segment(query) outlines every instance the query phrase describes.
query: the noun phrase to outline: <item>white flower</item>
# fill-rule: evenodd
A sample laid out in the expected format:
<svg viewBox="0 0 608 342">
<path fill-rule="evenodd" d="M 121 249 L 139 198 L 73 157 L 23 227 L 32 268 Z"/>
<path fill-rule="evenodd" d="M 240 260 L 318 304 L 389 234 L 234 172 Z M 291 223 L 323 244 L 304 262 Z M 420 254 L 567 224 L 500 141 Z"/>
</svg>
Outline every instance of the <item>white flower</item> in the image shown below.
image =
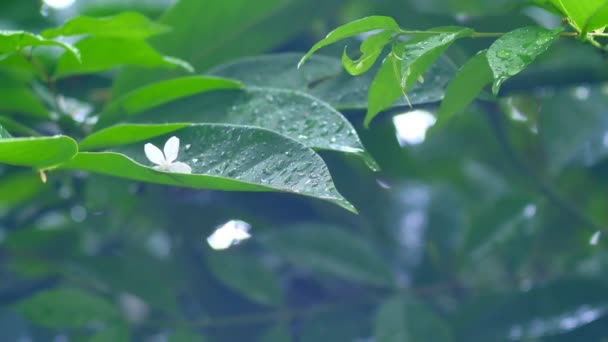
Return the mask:
<svg viewBox="0 0 608 342">
<path fill-rule="evenodd" d="M 207 239 L 208 244 L 215 250 L 222 250 L 239 243 L 243 240 L 250 238 L 251 236 L 249 232 L 251 226 L 246 222 L 238 220 L 230 220 L 215 230 Z"/>
<path fill-rule="evenodd" d="M 160 171 L 189 174 L 193 171 L 190 166 L 181 162 L 174 162 L 177 158 L 179 149 L 179 138 L 173 136 L 167 140 L 163 148 L 164 152 L 154 145 L 150 143 L 145 144 L 144 148 L 146 156 L 153 163 L 158 165 L 153 168 Z"/>
</svg>

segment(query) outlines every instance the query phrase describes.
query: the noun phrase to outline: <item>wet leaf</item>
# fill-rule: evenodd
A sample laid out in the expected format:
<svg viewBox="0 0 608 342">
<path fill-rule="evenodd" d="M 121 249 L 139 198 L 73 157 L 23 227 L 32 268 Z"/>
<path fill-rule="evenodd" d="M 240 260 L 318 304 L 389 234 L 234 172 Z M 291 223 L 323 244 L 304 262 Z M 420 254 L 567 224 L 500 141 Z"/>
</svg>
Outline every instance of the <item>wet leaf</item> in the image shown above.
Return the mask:
<svg viewBox="0 0 608 342">
<path fill-rule="evenodd" d="M 354 208 L 336 190 L 326 165 L 320 157 L 310 149 L 291 139 L 264 129 L 217 124 L 202 124 L 191 126 L 154 139 L 150 142 L 161 148 L 170 136 L 177 136 L 180 140 L 180 149 L 177 161 L 187 163 L 192 169 L 192 174 L 181 174 L 157 171 L 152 168 L 153 164 L 145 156 L 143 142 L 121 147 L 109 152 L 82 152 L 60 167 L 66 169 L 76 169 L 147 182 L 203 189 L 234 191 L 277 191 L 293 193 L 329 201 L 354 212 Z"/>
<path fill-rule="evenodd" d="M 495 95 L 498 94 L 501 85 L 508 79 L 522 71 L 555 42 L 563 29 L 548 30 L 541 27 L 531 26 L 517 29 L 505 34 L 494 42 L 488 50 L 487 55 L 488 63 L 492 71 L 494 79 L 492 90 Z"/>
<path fill-rule="evenodd" d="M 574 1 L 570 0 L 550 0 L 550 2 L 566 16 L 577 31 L 582 32 L 586 32 L 596 30 L 608 26 L 608 9 L 606 1 L 602 0 L 578 0 Z"/>
<path fill-rule="evenodd" d="M 364 40 L 360 47 L 361 55 L 357 60 L 351 60 L 347 53 L 347 47 L 345 47 L 342 57 L 342 64 L 349 74 L 357 76 L 364 73 L 370 69 L 382 52 L 386 44 L 388 44 L 393 34 L 391 31 L 382 31 L 372 35 Z"/>
</svg>

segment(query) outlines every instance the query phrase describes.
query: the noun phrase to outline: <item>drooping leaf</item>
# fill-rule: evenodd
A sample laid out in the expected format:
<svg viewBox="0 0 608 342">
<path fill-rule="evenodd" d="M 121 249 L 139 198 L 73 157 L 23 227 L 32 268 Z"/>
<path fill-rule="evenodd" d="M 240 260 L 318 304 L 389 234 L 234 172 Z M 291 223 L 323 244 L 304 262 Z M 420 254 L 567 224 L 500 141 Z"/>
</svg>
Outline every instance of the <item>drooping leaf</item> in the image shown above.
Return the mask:
<svg viewBox="0 0 608 342">
<path fill-rule="evenodd" d="M 80 61 L 80 54 L 77 48 L 72 45 L 50 39 L 46 39 L 38 35 L 23 31 L 16 31 L 0 30 L 0 54 L 5 53 L 21 52 L 24 47 L 49 46 L 55 46 L 60 47 L 66 51 L 76 62 Z"/>
<path fill-rule="evenodd" d="M 145 39 L 151 36 L 168 32 L 170 29 L 168 26 L 154 22 L 141 14 L 134 12 L 124 12 L 113 16 L 97 18 L 93 17 L 81 16 L 75 17 L 64 23 L 61 27 L 44 30 L 40 35 L 46 38 L 53 38 L 61 36 L 88 35 L 102 37 L 136 39 Z"/>
<path fill-rule="evenodd" d="M 100 123 L 97 127 L 104 126 L 105 124 L 123 117 L 135 114 L 168 102 L 184 97 L 207 91 L 221 89 L 236 89 L 242 87 L 241 83 L 236 81 L 220 78 L 201 76 L 188 76 L 164 81 L 160 81 L 134 90 L 114 101 L 109 104 L 101 115 Z"/>
<path fill-rule="evenodd" d="M 413 298 L 402 296 L 387 299 L 380 307 L 375 320 L 375 337 L 377 342 L 410 341 L 427 341 L 431 342 L 435 341 L 440 342 L 452 341 L 452 335 L 446 323 L 425 304 Z"/>
<path fill-rule="evenodd" d="M 54 76 L 59 78 L 79 74 L 93 73 L 108 70 L 125 65 L 135 65 L 148 68 L 158 67 L 167 68 L 172 68 L 179 67 L 187 71 L 192 72 L 193 68 L 185 61 L 172 57 L 162 55 L 154 49 L 145 41 L 103 37 L 90 37 L 79 41 L 75 45 L 80 52 L 82 61 L 80 62 L 71 55 L 65 54 L 60 57 Z"/>
<path fill-rule="evenodd" d="M 262 264 L 259 259 L 232 251 L 223 252 L 211 251 L 207 254 L 206 259 L 209 269 L 218 280 L 228 287 L 236 291 L 245 297 L 259 304 L 277 307 L 282 304 L 282 293 L 276 275 Z"/>
<path fill-rule="evenodd" d="M 370 71 L 356 78 L 341 70 L 339 58 L 314 55 L 298 70 L 295 66 L 301 56 L 294 54 L 287 53 L 281 54 L 244 58 L 212 69 L 210 73 L 218 76 L 240 80 L 247 86 L 266 87 L 300 90 L 320 99 L 326 102 L 338 110 L 365 110 L 368 106 L 367 94 L 375 74 L 380 68 L 379 63 L 371 67 Z M 442 99 L 444 89 L 456 70 L 453 62 L 445 54 L 432 65 L 424 76 L 425 82 L 416 84 L 408 93 L 408 97 L 412 105 L 438 102 Z M 409 103 L 402 97 L 393 103 L 394 106 L 404 106 Z"/>
<path fill-rule="evenodd" d="M 386 30 L 390 32 L 396 33 L 400 28 L 393 18 L 384 16 L 372 16 L 364 18 L 346 24 L 339 27 L 328 33 L 324 39 L 316 43 L 302 58 L 298 64 L 300 67 L 314 52 L 323 47 L 344 39 L 350 37 L 363 33 L 375 30 Z"/>
<path fill-rule="evenodd" d="M 300 92 L 287 90 L 256 88 L 251 88 L 244 91 L 222 91 L 205 93 L 187 98 L 164 105 L 141 115 L 134 116 L 130 121 L 146 123 L 189 122 L 199 123 L 203 122 L 216 123 L 224 123 L 265 128 L 279 133 L 295 140 L 308 147 L 318 150 L 329 150 L 352 154 L 362 158 L 372 169 L 377 169 L 376 163 L 365 150 L 356 132 L 348 120 L 330 106 L 318 99 Z"/>
<path fill-rule="evenodd" d="M 408 92 L 431 66 L 457 38 L 469 36 L 474 32 L 470 29 L 459 27 L 442 27 L 429 30 L 429 32 L 438 32 L 428 35 L 419 36 L 398 45 L 384 63 L 370 87 L 368 99 L 369 104 L 364 123 L 366 127 L 378 113 L 388 107 L 403 94 Z M 394 89 L 396 80 L 398 87 Z"/>
<path fill-rule="evenodd" d="M 0 163 L 4 163 L 13 165 L 26 166 L 41 169 L 52 167 L 62 163 L 72 158 L 77 153 L 77 144 L 72 138 L 65 136 L 54 136 L 51 137 L 13 138 L 0 139 Z"/>
<path fill-rule="evenodd" d="M 0 126 L 3 126 L 5 131 L 8 131 L 9 135 L 12 132 L 16 136 L 24 136 L 26 137 L 31 136 L 35 137 L 40 136 L 40 133 L 10 117 L 6 116 L 0 116 Z M 2 138 L 2 134 L 0 134 L 0 138 Z M 3 137 L 8 137 L 7 135 Z"/>
<path fill-rule="evenodd" d="M 50 328 L 80 328 L 96 321 L 108 322 L 120 319 L 120 314 L 115 306 L 104 299 L 95 295 L 78 289 L 66 288 L 58 288 L 39 292 L 16 304 L 16 310 L 34 323 L 38 325 Z"/>
<path fill-rule="evenodd" d="M 505 34 L 494 42 L 488 50 L 487 55 L 488 63 L 492 71 L 494 79 L 492 90 L 495 95 L 498 94 L 500 87 L 506 80 L 522 71 L 540 55 L 544 52 L 558 39 L 563 28 L 558 28 L 554 30 L 548 30 L 541 27 L 532 26 L 520 28 Z"/>
<path fill-rule="evenodd" d="M 380 256 L 375 247 L 362 238 L 334 226 L 324 225 L 303 225 L 279 230 L 267 236 L 263 242 L 269 249 L 298 266 L 318 273 L 322 275 L 337 277 L 374 286 L 391 286 L 393 282 L 391 271 L 386 262 Z"/>
<path fill-rule="evenodd" d="M 382 31 L 372 35 L 364 40 L 360 47 L 361 55 L 357 60 L 351 60 L 347 53 L 347 48 L 345 47 L 342 57 L 342 63 L 345 69 L 352 75 L 359 75 L 369 70 L 383 51 L 384 47 L 390 40 L 393 34 L 391 31 Z"/>
<path fill-rule="evenodd" d="M 203 71 L 237 57 L 250 56 L 270 50 L 274 47 L 279 46 L 290 38 L 310 28 L 310 23 L 325 13 L 330 13 L 343 2 L 339 0 L 330 0 L 319 2 L 313 2 L 306 0 L 267 0 L 253 2 L 249 0 L 233 0 L 229 1 L 219 0 L 181 0 L 168 10 L 161 19 L 161 23 L 171 26 L 172 31 L 167 34 L 152 38 L 152 45 L 159 48 L 165 53 L 187 60 L 199 71 Z M 116 80 L 113 89 L 114 94 L 122 94 L 139 86 L 156 81 L 175 77 L 181 74 L 176 71 L 152 71 L 143 73 L 140 68 L 128 68 Z M 196 44 L 192 39 L 192 32 L 196 32 Z"/>
<path fill-rule="evenodd" d="M 294 193 L 330 201 L 350 210 L 355 210 L 336 190 L 328 170 L 322 159 L 310 149 L 293 140 L 267 130 L 258 128 L 217 124 L 199 124 L 169 134 L 179 137 L 181 142 L 178 161 L 187 163 L 192 169 L 193 174 L 181 174 L 157 171 L 152 169 L 153 164 L 145 156 L 143 142 L 118 148 L 112 152 L 82 152 L 60 167 L 66 169 L 76 169 L 147 182 L 195 188 L 234 191 L 277 191 Z M 154 138 L 151 142 L 162 148 L 169 136 Z"/>
<path fill-rule="evenodd" d="M 469 60 L 457 73 L 447 87 L 444 100 L 442 101 L 437 115 L 440 122 L 446 120 L 452 115 L 465 109 L 477 96 L 487 84 L 491 83 L 493 79 L 491 70 L 489 67 L 485 51 L 479 53 Z"/>
</svg>

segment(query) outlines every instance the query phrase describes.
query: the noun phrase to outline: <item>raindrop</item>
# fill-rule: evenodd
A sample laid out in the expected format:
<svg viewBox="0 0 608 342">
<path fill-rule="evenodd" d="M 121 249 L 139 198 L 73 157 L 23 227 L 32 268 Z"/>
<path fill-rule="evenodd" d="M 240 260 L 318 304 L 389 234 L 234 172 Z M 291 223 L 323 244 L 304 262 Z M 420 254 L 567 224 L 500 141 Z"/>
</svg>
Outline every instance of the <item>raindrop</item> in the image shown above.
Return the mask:
<svg viewBox="0 0 608 342">
<path fill-rule="evenodd" d="M 535 216 L 537 208 L 536 209 L 536 205 L 532 204 L 529 204 L 524 207 L 523 214 L 525 218 L 531 218 Z"/>
<path fill-rule="evenodd" d="M 591 237 L 589 241 L 589 244 L 593 246 L 596 246 L 599 242 L 600 236 L 601 238 L 601 233 L 600 231 L 596 231 Z"/>
<path fill-rule="evenodd" d="M 79 205 L 72 207 L 70 211 L 70 217 L 71 217 L 73 221 L 78 223 L 82 222 L 86 219 L 87 215 L 86 209 L 83 207 Z"/>
<path fill-rule="evenodd" d="M 191 146 L 191 144 L 186 144 L 185 147 L 186 150 L 189 150 Z"/>
<path fill-rule="evenodd" d="M 502 59 L 506 59 L 510 57 L 510 52 L 506 50 L 500 50 L 497 54 L 498 57 Z"/>
<path fill-rule="evenodd" d="M 586 100 L 589 96 L 590 95 L 590 91 L 589 87 L 583 86 L 579 86 L 574 89 L 574 94 L 573 94 L 575 98 L 582 101 L 582 100 Z"/>
</svg>

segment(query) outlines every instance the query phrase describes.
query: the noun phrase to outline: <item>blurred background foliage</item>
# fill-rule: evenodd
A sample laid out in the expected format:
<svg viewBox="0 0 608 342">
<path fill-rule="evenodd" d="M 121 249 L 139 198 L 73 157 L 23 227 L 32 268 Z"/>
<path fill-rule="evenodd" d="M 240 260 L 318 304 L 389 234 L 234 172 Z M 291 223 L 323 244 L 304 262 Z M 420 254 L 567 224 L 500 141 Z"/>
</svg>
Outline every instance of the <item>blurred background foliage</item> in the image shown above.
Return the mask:
<svg viewBox="0 0 608 342">
<path fill-rule="evenodd" d="M 400 107 L 378 117 L 367 130 L 362 128 L 364 109 L 346 105 L 342 111 L 354 126 L 382 170 L 373 173 L 360 160 L 333 152 L 322 152 L 340 192 L 360 210 L 357 216 L 328 203 L 285 194 L 228 193 L 167 187 L 81 173 L 55 172 L 46 185 L 30 170 L 0 165 L 0 341 L 608 341 L 607 253 L 604 238 L 589 240 L 608 223 L 608 151 L 607 72 L 605 55 L 574 40 L 562 39 L 528 69 L 505 84 L 498 103 L 477 103 L 425 136 L 423 127 L 411 134 L 414 116 L 436 112 L 441 94 L 423 97 L 414 108 Z M 335 26 L 369 15 L 390 15 L 403 27 L 418 29 L 463 24 L 479 31 L 504 32 L 526 25 L 558 26 L 561 20 L 523 1 L 391 0 L 204 0 L 79 0 L 63 10 L 32 0 L 3 0 L 0 4 L 0 29 L 42 30 L 80 14 L 102 16 L 135 10 L 172 27 L 172 32 L 151 39 L 161 52 L 187 60 L 201 73 L 237 58 L 272 53 L 295 52 L 300 56 Z M 58 83 L 58 91 L 96 109 L 109 98 L 151 81 L 180 75 L 181 70 L 153 71 L 129 67 L 119 72 L 68 78 Z M 427 80 L 448 80 L 464 61 L 493 42 L 490 38 L 458 41 Z M 205 239 L 216 227 L 235 218 L 252 224 L 252 239 L 223 251 L 211 250 Z M 0 108 L 1 123 L 15 131 L 27 129 L 13 119 L 9 105 Z M 342 53 L 343 43 L 320 52 L 336 58 Z M 432 92 L 446 85 L 439 82 Z"/>
</svg>

